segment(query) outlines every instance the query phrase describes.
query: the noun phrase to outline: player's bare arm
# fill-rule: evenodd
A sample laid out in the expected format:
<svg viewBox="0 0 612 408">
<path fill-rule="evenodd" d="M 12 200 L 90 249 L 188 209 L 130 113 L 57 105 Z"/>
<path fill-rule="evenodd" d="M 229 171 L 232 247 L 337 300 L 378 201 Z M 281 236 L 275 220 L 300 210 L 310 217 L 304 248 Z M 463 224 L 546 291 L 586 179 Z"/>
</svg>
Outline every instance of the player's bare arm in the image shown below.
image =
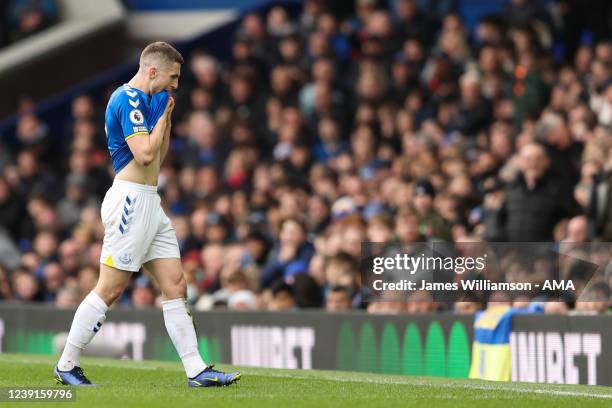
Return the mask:
<svg viewBox="0 0 612 408">
<path fill-rule="evenodd" d="M 168 151 L 169 147 L 169 143 L 171 130 L 172 126 L 170 114 L 169 113 L 168 117 L 166 129 L 163 138 L 162 145 L 160 151 L 160 166 L 163 161 L 164 161 Z M 170 97 L 169 103 L 171 99 L 173 101 L 173 97 Z"/>
<path fill-rule="evenodd" d="M 134 157 L 130 163 L 115 176 L 119 179 L 149 185 L 156 185 L 159 172 L 161 151 L 164 139 L 166 139 L 170 129 L 170 116 L 174 106 L 174 102 L 173 98 L 169 98 L 166 108 L 163 114 L 160 118 L 150 134 L 143 134 L 127 139 L 127 143 Z"/>
<path fill-rule="evenodd" d="M 127 139 L 128 145 L 134 157 L 134 161 L 140 166 L 147 167 L 153 163 L 157 153 L 160 150 L 169 120 L 169 113 L 171 110 L 172 99 L 169 99 L 168 104 L 164 113 L 155 126 L 153 130 L 150 134 L 143 134 Z"/>
</svg>

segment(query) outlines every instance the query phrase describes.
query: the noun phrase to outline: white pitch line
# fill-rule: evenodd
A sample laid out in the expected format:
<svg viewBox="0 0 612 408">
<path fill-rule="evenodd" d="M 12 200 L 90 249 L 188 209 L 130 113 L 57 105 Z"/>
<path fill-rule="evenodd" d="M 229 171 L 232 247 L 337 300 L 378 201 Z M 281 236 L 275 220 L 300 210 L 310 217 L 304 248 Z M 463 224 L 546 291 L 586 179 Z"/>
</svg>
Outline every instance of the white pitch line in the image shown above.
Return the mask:
<svg viewBox="0 0 612 408">
<path fill-rule="evenodd" d="M 535 388 L 531 389 L 513 388 L 514 386 L 510 385 L 507 387 L 492 387 L 477 385 L 472 385 L 466 384 L 465 388 L 479 389 L 482 390 L 505 391 L 520 393 L 532 393 L 556 396 L 568 396 L 583 397 L 605 399 L 612 399 L 612 395 L 608 394 L 602 394 L 586 392 L 576 391 L 554 390 L 541 389 Z M 448 385 L 442 385 L 445 387 L 451 387 Z"/>
<path fill-rule="evenodd" d="M 470 384 L 455 385 L 449 384 L 436 384 L 418 380 L 399 381 L 387 379 L 365 378 L 342 378 L 331 376 L 323 376 L 318 379 L 331 380 L 341 382 L 358 382 L 380 384 L 407 385 L 422 386 L 445 388 L 461 388 L 482 390 L 491 391 L 504 391 L 520 393 L 532 393 L 556 396 L 588 397 L 606 399 L 612 399 L 612 394 L 602 394 L 587 392 L 543 389 L 539 388 L 517 388 L 509 383 L 505 386 Z M 256 375 L 263 376 L 284 378 L 317 379 L 317 376 L 309 376 L 291 375 L 279 373 L 265 373 Z"/>
</svg>

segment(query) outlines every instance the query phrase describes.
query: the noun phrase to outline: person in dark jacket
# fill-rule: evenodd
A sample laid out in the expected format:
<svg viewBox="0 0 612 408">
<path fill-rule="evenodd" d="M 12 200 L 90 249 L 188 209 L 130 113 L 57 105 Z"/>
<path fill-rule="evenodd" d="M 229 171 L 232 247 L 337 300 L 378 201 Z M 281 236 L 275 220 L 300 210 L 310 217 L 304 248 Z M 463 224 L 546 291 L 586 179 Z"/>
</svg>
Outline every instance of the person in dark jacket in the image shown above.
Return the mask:
<svg viewBox="0 0 612 408">
<path fill-rule="evenodd" d="M 460 79 L 460 91 L 461 97 L 457 112 L 452 116 L 448 126 L 448 131 L 457 131 L 468 137 L 475 137 L 479 131 L 483 130 L 491 120 L 492 116 L 492 109 L 490 101 L 483 97 L 480 90 L 482 80 L 477 72 L 466 72 Z"/>
<path fill-rule="evenodd" d="M 16 243 L 19 239 L 22 231 L 22 221 L 28 216 L 24 199 L 18 191 L 15 191 L 4 177 L 0 177 L 0 226 L 5 228 L 7 232 Z"/>
<path fill-rule="evenodd" d="M 564 180 L 567 185 L 574 185 L 578 182 L 580 175 L 580 162 L 584 145 L 583 143 L 572 139 L 567 117 L 561 115 L 549 113 L 544 115 L 536 129 L 536 140 L 545 147 L 551 164 L 550 171 L 558 178 Z"/>
<path fill-rule="evenodd" d="M 589 223 L 589 239 L 598 238 L 606 242 L 612 242 L 612 170 L 606 170 L 594 178 L 594 184 L 592 189 L 587 212 Z"/>
<path fill-rule="evenodd" d="M 562 180 L 554 179 L 549 171 L 550 161 L 545 149 L 542 145 L 533 143 L 524 146 L 519 153 L 520 163 L 520 172 L 516 179 L 505 187 L 505 197 L 499 208 L 488 207 L 485 220 L 487 228 L 485 236 L 488 241 L 536 242 L 553 240 L 553 228 L 562 218 L 574 216 L 578 211 L 578 207 L 569 190 L 563 187 Z"/>
</svg>

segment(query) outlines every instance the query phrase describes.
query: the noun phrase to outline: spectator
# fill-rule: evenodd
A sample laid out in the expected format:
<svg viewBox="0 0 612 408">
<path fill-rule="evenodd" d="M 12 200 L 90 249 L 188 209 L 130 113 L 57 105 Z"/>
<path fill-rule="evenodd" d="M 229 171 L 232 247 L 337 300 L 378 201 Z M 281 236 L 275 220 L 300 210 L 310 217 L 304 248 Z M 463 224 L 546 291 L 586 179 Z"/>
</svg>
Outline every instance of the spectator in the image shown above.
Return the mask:
<svg viewBox="0 0 612 408">
<path fill-rule="evenodd" d="M 382 214 L 378 214 L 371 217 L 368 222 L 368 242 L 374 242 L 387 243 L 393 241 L 393 224 L 391 220 L 386 216 Z"/>
<path fill-rule="evenodd" d="M 66 179 L 66 190 L 65 197 L 60 200 L 57 205 L 58 213 L 58 220 L 61 227 L 65 230 L 72 230 L 79 223 L 81 211 L 86 207 L 91 206 L 98 206 L 98 201 L 88 194 L 88 188 L 86 178 L 78 174 L 70 174 Z"/>
<path fill-rule="evenodd" d="M 525 26 L 533 22 L 537 16 L 539 12 L 537 5 L 533 2 L 528 0 L 512 0 L 507 7 L 506 15 L 508 16 L 508 21 L 509 25 L 514 26 Z"/>
<path fill-rule="evenodd" d="M 54 202 L 59 198 L 59 193 L 56 180 L 52 173 L 46 172 L 41 169 L 41 163 L 33 150 L 21 150 L 17 157 L 17 168 L 18 188 L 20 193 L 26 195 L 34 193 L 38 193 Z"/>
<path fill-rule="evenodd" d="M 352 306 L 351 300 L 352 298 L 352 289 L 348 287 L 344 286 L 334 286 L 329 289 L 327 293 L 326 302 L 325 306 L 327 311 L 334 312 L 342 311 L 351 310 Z"/>
<path fill-rule="evenodd" d="M 467 294 L 453 304 L 453 312 L 460 314 L 474 314 L 479 311 L 483 310 L 483 305 L 479 298 L 473 294 Z"/>
<path fill-rule="evenodd" d="M 223 304 L 228 305 L 229 300 L 235 292 L 241 292 L 250 291 L 250 283 L 245 273 L 238 267 L 232 264 L 225 266 L 220 275 L 220 288 L 212 294 L 212 299 L 214 304 Z"/>
<path fill-rule="evenodd" d="M 414 208 L 418 214 L 421 233 L 427 237 L 448 240 L 450 239 L 450 224 L 441 217 L 433 208 L 435 193 L 433 185 L 427 179 L 422 179 L 417 182 L 414 189 Z"/>
<path fill-rule="evenodd" d="M 545 304 L 544 308 L 544 312 L 547 314 L 553 314 L 564 315 L 568 313 L 569 309 L 567 303 L 558 301 L 550 301 Z"/>
<path fill-rule="evenodd" d="M 86 294 L 90 292 L 95 288 L 98 278 L 99 273 L 97 269 L 91 266 L 85 266 L 78 272 L 77 277 L 77 285 L 80 292 Z"/>
<path fill-rule="evenodd" d="M 0 224 L 10 235 L 16 243 L 23 234 L 22 222 L 27 216 L 24 199 L 19 192 L 13 190 L 11 186 L 5 178 L 0 177 Z"/>
<path fill-rule="evenodd" d="M 13 297 L 8 275 L 6 269 L 0 265 L 0 301 L 10 301 Z"/>
<path fill-rule="evenodd" d="M 256 297 L 254 293 L 248 290 L 240 290 L 231 294 L 228 300 L 228 309 L 233 310 L 257 310 L 257 301 Z"/>
<path fill-rule="evenodd" d="M 55 306 L 62 308 L 74 308 L 78 306 L 82 299 L 82 294 L 77 288 L 71 287 L 62 287 L 58 292 L 56 297 Z"/>
<path fill-rule="evenodd" d="M 593 178 L 595 181 L 592 186 L 588 205 L 589 231 L 590 238 L 599 237 L 607 242 L 612 242 L 612 217 L 608 216 L 612 213 L 612 170 L 607 170 Z"/>
<path fill-rule="evenodd" d="M 529 44 L 525 50 L 522 50 L 514 73 L 514 84 L 513 88 L 515 103 L 514 102 L 515 118 L 515 124 L 520 125 L 527 115 L 533 116 L 538 115 L 544 106 L 547 95 L 546 87 L 537 69 L 536 61 L 536 57 Z M 516 34 L 514 38 L 522 38 Z M 517 49 L 522 46 L 516 45 Z"/>
<path fill-rule="evenodd" d="M 609 312 L 610 302 L 610 287 L 604 282 L 596 282 L 585 289 L 584 293 L 576 300 L 576 305 L 575 314 L 604 314 Z"/>
<path fill-rule="evenodd" d="M 432 294 L 423 290 L 419 290 L 414 292 L 410 295 L 408 300 L 406 304 L 406 313 L 411 314 L 424 314 L 431 313 L 436 311 L 438 307 L 437 303 L 434 300 Z"/>
<path fill-rule="evenodd" d="M 145 276 L 139 276 L 135 281 L 134 287 L 131 294 L 131 303 L 134 308 L 141 309 L 146 308 L 153 307 L 155 300 L 155 295 L 152 284 L 149 279 Z"/>
<path fill-rule="evenodd" d="M 499 209 L 494 209 L 489 216 L 488 240 L 505 240 L 517 242 L 531 241 L 535 242 L 552 240 L 552 233 L 555 225 L 561 218 L 576 214 L 576 206 L 572 199 L 564 195 L 563 186 L 553 179 L 547 171 L 549 166 L 549 159 L 544 148 L 540 145 L 534 144 L 528 144 L 521 149 L 519 158 L 520 162 L 520 170 L 516 179 L 507 186 L 505 198 Z"/>
<path fill-rule="evenodd" d="M 460 79 L 460 87 L 461 99 L 457 110 L 450 120 L 448 127 L 449 131 L 457 131 L 468 137 L 473 137 L 491 121 L 492 115 L 492 110 L 488 101 L 482 97 L 480 88 L 482 80 L 477 72 L 471 71 L 462 75 Z"/>
<path fill-rule="evenodd" d="M 189 130 L 189 141 L 183 153 L 183 157 L 184 163 L 188 166 L 199 166 L 206 165 L 219 166 L 223 159 L 219 150 L 218 141 L 218 134 L 214 123 L 209 115 L 204 112 L 194 112 L 189 117 L 188 132 Z"/>
<path fill-rule="evenodd" d="M 57 21 L 57 10 L 54 0 L 11 0 L 8 7 L 11 24 L 11 40 L 16 41 L 43 30 Z"/>
<path fill-rule="evenodd" d="M 431 26 L 427 16 L 418 8 L 416 2 L 413 0 L 400 0 L 396 2 L 396 10 L 397 16 L 396 29 L 401 39 L 403 40 L 415 38 L 425 42 L 431 41 Z"/>
<path fill-rule="evenodd" d="M 287 280 L 293 288 L 297 305 L 300 309 L 311 308 L 318 308 L 322 307 L 323 301 L 323 297 L 321 288 L 313 277 L 307 274 L 307 270 L 305 270 L 300 273 L 295 274 L 289 277 Z"/>
<path fill-rule="evenodd" d="M 417 242 L 425 242 L 428 238 L 423 234 L 421 233 L 418 216 L 412 209 L 402 209 L 397 215 L 395 223 L 395 234 L 400 244 L 403 244 Z"/>
<path fill-rule="evenodd" d="M 227 222 L 221 214 L 215 213 L 208 213 L 206 220 L 206 231 L 205 236 L 206 242 L 211 243 L 223 243 L 228 239 L 229 235 L 229 227 Z"/>
<path fill-rule="evenodd" d="M 549 157 L 551 173 L 567 181 L 571 185 L 575 185 L 579 178 L 580 173 L 579 168 L 580 156 L 582 152 L 582 143 L 578 142 L 572 143 L 570 130 L 566 121 L 562 116 L 551 114 L 544 114 L 536 130 L 536 137 L 546 148 Z"/>
<path fill-rule="evenodd" d="M 597 265 L 608 265 L 605 243 L 589 251 L 589 239 L 610 241 L 610 118 L 612 45 L 603 39 L 609 30 L 579 16 L 563 14 L 575 36 L 559 36 L 549 12 L 523 0 L 511 1 L 505 18 L 499 13 L 485 16 L 477 23 L 472 42 L 462 18 L 447 1 L 419 9 L 417 0 L 358 1 L 354 9 L 307 0 L 301 19 L 294 21 L 283 7 L 274 7 L 267 14 L 246 14 L 231 41 L 229 60 L 222 60 L 195 48 L 177 93 L 168 159 L 163 163 L 158 187 L 163 204 L 171 217 L 184 260 L 188 300 L 198 308 L 289 309 L 327 305 L 337 296 L 347 307 L 346 296 L 335 288 L 348 287 L 350 308 L 365 308 L 359 289 L 359 265 L 364 240 L 381 242 L 381 250 L 442 240 L 451 245 L 467 241 L 550 241 L 572 249 L 572 256 Z M 31 97 L 21 100 L 17 126 L 0 141 L 0 249 L 6 284 L 0 283 L 0 297 L 71 304 L 77 293 L 90 291 L 97 277 L 101 237 L 99 204 L 111 181 L 100 116 L 107 98 L 78 94 L 69 107 L 40 115 Z M 374 313 L 426 313 L 449 309 L 424 292 L 411 299 L 384 298 L 372 301 L 367 310 Z M 551 272 L 552 265 L 539 258 L 531 262 L 504 262 L 493 273 L 508 281 L 526 278 L 537 280 Z M 592 278 L 588 265 L 562 263 L 563 277 L 571 277 L 579 286 L 569 296 L 579 294 Z M 127 290 L 144 306 L 161 297 L 156 289 L 135 280 Z M 479 306 L 469 296 L 453 308 L 456 312 L 473 312 Z M 46 10 L 47 1 L 18 0 L 9 2 Z M 574 302 L 565 300 L 550 311 L 572 312 Z M 592 32 L 591 42 L 576 43 L 584 27 Z M 588 218 L 588 234 L 575 199 Z M 489 301 L 510 301 L 494 293 Z M 460 252 L 468 250 L 462 245 L 452 245 Z"/>
<path fill-rule="evenodd" d="M 272 300 L 269 306 L 269 310 L 274 311 L 288 311 L 296 309 L 296 303 L 294 291 L 292 287 L 288 284 L 281 281 L 275 284 L 272 288 Z"/>
<path fill-rule="evenodd" d="M 482 310 L 482 308 L 480 304 L 476 302 L 472 301 L 459 301 L 454 304 L 454 312 L 460 314 L 473 314 L 481 310 Z"/>
<path fill-rule="evenodd" d="M 51 142 L 47 125 L 39 120 L 39 118 L 32 113 L 24 113 L 19 119 L 17 125 L 16 134 L 18 141 L 20 150 L 28 150 L 42 160 L 50 160 L 49 154 L 51 153 Z"/>
<path fill-rule="evenodd" d="M 588 222 L 586 216 L 574 216 L 569 222 L 567 228 L 567 234 L 566 241 L 570 242 L 579 243 L 586 242 L 588 238 Z"/>
<path fill-rule="evenodd" d="M 314 251 L 314 247 L 306 239 L 306 233 L 305 226 L 302 222 L 295 218 L 287 218 L 281 222 L 278 242 L 272 250 L 270 256 L 266 265 L 262 271 L 261 282 L 261 287 L 267 287 L 274 281 L 279 278 L 286 276 L 288 266 L 293 262 L 304 262 L 307 266 Z"/>
<path fill-rule="evenodd" d="M 34 275 L 24 270 L 20 269 L 13 272 L 12 275 L 14 299 L 19 302 L 32 302 L 39 301 L 42 299 L 39 285 Z"/>
<path fill-rule="evenodd" d="M 225 261 L 224 258 L 224 248 L 221 244 L 215 243 L 217 244 L 209 244 L 204 247 L 201 254 L 202 263 L 204 267 L 205 274 L 198 283 L 198 287 L 201 292 L 213 293 L 219 286 L 219 277 Z"/>
<path fill-rule="evenodd" d="M 337 157 L 338 155 L 347 151 L 347 147 L 346 143 L 340 140 L 340 131 L 338 123 L 331 117 L 325 117 L 320 119 L 319 124 L 318 131 L 321 142 L 314 146 L 313 156 L 316 161 L 324 162 L 330 159 Z"/>
<path fill-rule="evenodd" d="M 64 273 L 60 265 L 56 262 L 49 262 L 43 269 L 43 273 L 44 287 L 45 291 L 43 297 L 44 301 L 52 303 L 56 301 L 58 293 L 64 284 Z"/>
<path fill-rule="evenodd" d="M 347 285 L 352 288 L 354 280 L 359 271 L 357 262 L 348 253 L 340 252 L 328 260 L 324 268 L 325 280 L 330 287 L 337 286 Z"/>
</svg>

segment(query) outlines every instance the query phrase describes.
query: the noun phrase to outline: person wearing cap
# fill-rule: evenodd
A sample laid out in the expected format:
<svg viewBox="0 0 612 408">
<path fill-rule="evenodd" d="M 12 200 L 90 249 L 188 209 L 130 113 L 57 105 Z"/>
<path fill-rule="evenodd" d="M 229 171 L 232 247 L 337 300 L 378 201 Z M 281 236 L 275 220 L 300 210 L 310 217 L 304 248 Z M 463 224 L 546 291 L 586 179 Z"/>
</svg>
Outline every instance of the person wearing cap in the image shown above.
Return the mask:
<svg viewBox="0 0 612 408">
<path fill-rule="evenodd" d="M 435 238 L 448 241 L 452 240 L 450 224 L 441 217 L 435 210 L 433 206 L 436 193 L 434 188 L 430 181 L 426 179 L 419 179 L 414 186 L 414 194 L 413 203 L 419 219 L 419 228 L 422 234 L 430 238 Z"/>
</svg>

